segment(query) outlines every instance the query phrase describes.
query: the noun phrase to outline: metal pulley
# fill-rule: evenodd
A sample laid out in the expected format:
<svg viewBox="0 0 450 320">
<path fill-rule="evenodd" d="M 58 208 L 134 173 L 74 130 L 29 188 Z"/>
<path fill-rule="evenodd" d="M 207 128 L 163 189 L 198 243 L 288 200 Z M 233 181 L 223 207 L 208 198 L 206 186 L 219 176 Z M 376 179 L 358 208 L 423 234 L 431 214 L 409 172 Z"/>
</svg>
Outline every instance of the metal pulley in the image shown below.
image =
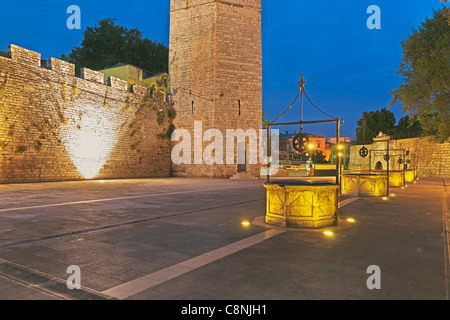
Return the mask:
<svg viewBox="0 0 450 320">
<path fill-rule="evenodd" d="M 359 155 L 364 158 L 367 157 L 367 156 L 369 152 L 369 151 L 364 145 L 359 151 Z"/>
<path fill-rule="evenodd" d="M 293 139 L 293 149 L 300 153 L 304 153 L 303 152 L 306 148 L 305 149 L 305 145 L 308 141 L 308 138 L 306 134 L 302 133 L 298 133 Z"/>
</svg>

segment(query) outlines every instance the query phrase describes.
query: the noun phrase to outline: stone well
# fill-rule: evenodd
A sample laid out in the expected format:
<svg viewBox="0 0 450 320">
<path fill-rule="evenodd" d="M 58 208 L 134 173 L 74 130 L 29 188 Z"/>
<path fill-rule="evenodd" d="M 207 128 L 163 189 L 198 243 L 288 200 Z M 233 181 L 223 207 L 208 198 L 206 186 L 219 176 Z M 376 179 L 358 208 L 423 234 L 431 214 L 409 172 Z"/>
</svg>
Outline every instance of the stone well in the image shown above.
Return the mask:
<svg viewBox="0 0 450 320">
<path fill-rule="evenodd" d="M 416 171 L 414 170 L 407 170 L 403 171 L 390 171 L 389 173 L 390 177 L 389 182 L 390 180 L 390 186 L 397 187 L 403 187 L 404 183 L 413 182 L 416 180 Z"/>
<path fill-rule="evenodd" d="M 416 174 L 417 176 L 416 170 L 408 170 L 406 171 L 405 172 L 405 182 L 409 182 L 407 183 L 413 182 L 415 181 L 417 177 Z"/>
<path fill-rule="evenodd" d="M 347 195 L 369 197 L 387 196 L 388 188 L 388 177 L 385 175 L 372 174 L 368 173 L 364 174 L 350 173 L 346 173 L 341 175 L 341 195 Z"/>
<path fill-rule="evenodd" d="M 278 181 L 268 182 L 263 185 L 267 191 L 266 218 L 265 219 L 266 223 L 284 227 L 305 228 L 318 228 L 336 225 L 338 221 L 338 201 L 339 185 L 324 183 L 315 183 L 311 181 L 279 180 Z"/>
<path fill-rule="evenodd" d="M 406 172 L 400 171 L 390 171 L 389 174 L 389 180 L 390 186 L 397 187 L 402 187 L 404 183 L 405 173 Z"/>
</svg>

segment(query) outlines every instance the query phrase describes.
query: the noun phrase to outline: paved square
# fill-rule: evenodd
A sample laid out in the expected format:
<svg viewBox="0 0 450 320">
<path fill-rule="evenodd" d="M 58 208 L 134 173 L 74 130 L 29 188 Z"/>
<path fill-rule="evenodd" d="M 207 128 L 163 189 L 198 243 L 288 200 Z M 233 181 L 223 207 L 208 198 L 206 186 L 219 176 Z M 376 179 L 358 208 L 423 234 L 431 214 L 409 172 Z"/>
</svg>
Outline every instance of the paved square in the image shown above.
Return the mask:
<svg viewBox="0 0 450 320">
<path fill-rule="evenodd" d="M 264 224 L 266 198 L 263 180 L 216 180 L 196 178 L 170 178 L 164 179 L 115 180 L 6 185 L 0 185 L 0 299 L 168 299 L 247 300 L 330 299 L 448 299 L 448 237 L 449 181 L 438 179 L 422 179 L 404 189 L 392 188 L 394 195 L 387 200 L 379 198 L 341 198 L 340 226 L 331 228 L 333 236 L 324 236 L 323 230 L 285 229 Z M 80 266 L 82 290 L 69 290 L 66 285 L 67 268 L 72 265 Z M 380 266 L 381 274 L 381 289 L 369 290 L 367 268 L 372 265 Z M 244 220 L 251 222 L 249 226 L 241 225 Z M 354 218 L 355 222 L 347 222 L 346 218 Z"/>
</svg>

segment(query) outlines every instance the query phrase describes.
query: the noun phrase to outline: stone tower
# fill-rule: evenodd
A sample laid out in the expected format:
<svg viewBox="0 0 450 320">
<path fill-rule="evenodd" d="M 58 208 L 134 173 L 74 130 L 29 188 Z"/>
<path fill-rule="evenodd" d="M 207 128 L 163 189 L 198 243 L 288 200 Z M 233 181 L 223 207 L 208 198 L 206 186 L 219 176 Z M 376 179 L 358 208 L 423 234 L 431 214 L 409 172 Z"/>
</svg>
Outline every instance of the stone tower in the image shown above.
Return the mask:
<svg viewBox="0 0 450 320">
<path fill-rule="evenodd" d="M 231 177 L 238 172 L 245 171 L 259 177 L 259 160 L 255 158 L 251 148 L 258 147 L 247 138 L 245 144 L 234 142 L 235 154 L 234 163 L 226 162 L 226 129 L 254 130 L 259 135 L 259 131 L 262 127 L 262 52 L 261 29 L 261 0 L 171 0 L 170 24 L 169 71 L 172 101 L 177 112 L 175 123 L 176 128 L 189 130 L 192 136 L 191 164 L 174 165 L 174 171 L 192 176 L 221 177 Z M 198 124 L 202 123 L 201 134 L 212 128 L 220 130 L 223 134 L 223 164 L 206 164 L 204 160 L 194 159 L 195 152 L 199 155 L 213 140 L 195 144 L 194 139 L 202 139 L 198 130 L 194 130 L 194 123 Z M 237 159 L 237 149 L 241 150 L 239 165 Z M 242 164 L 242 154 L 246 158 Z"/>
</svg>

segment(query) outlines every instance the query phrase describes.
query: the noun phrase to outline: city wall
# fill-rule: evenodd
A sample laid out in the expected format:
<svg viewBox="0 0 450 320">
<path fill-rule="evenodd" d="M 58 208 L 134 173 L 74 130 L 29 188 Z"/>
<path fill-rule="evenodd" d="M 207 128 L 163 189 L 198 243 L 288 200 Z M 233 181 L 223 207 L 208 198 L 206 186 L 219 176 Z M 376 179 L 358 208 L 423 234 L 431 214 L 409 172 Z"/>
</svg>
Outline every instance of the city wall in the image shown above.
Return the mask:
<svg viewBox="0 0 450 320">
<path fill-rule="evenodd" d="M 423 178 L 446 178 L 450 177 L 450 143 L 437 143 L 430 140 L 426 137 L 422 138 L 414 138 L 395 140 L 390 140 L 389 144 L 390 154 L 390 171 L 402 170 L 402 166 L 406 163 L 404 161 L 409 160 L 407 164 L 408 168 L 417 170 L 418 177 Z M 378 162 L 383 166 L 383 170 L 386 170 L 386 166 L 387 162 L 383 158 L 386 153 L 387 144 L 384 138 L 380 138 L 379 141 L 375 141 L 370 145 L 365 146 L 370 152 L 368 156 L 364 158 L 359 155 L 359 151 L 363 145 L 350 146 L 350 153 L 349 169 L 355 171 L 365 171 L 370 169 L 374 171 Z M 400 165 L 399 159 L 403 160 Z"/>
<path fill-rule="evenodd" d="M 102 73 L 83 68 L 80 77 L 75 77 L 75 65 L 51 57 L 48 61 L 42 60 L 39 53 L 14 45 L 9 45 L 7 53 L 0 54 L 0 183 L 7 183 L 98 179 L 164 177 L 169 176 L 171 171 L 171 143 L 166 133 L 172 120 L 166 115 L 171 105 L 165 102 L 161 94 L 153 98 L 148 97 L 146 88 L 135 84 L 129 91 L 126 81 L 111 77 L 105 85 Z"/>
</svg>

